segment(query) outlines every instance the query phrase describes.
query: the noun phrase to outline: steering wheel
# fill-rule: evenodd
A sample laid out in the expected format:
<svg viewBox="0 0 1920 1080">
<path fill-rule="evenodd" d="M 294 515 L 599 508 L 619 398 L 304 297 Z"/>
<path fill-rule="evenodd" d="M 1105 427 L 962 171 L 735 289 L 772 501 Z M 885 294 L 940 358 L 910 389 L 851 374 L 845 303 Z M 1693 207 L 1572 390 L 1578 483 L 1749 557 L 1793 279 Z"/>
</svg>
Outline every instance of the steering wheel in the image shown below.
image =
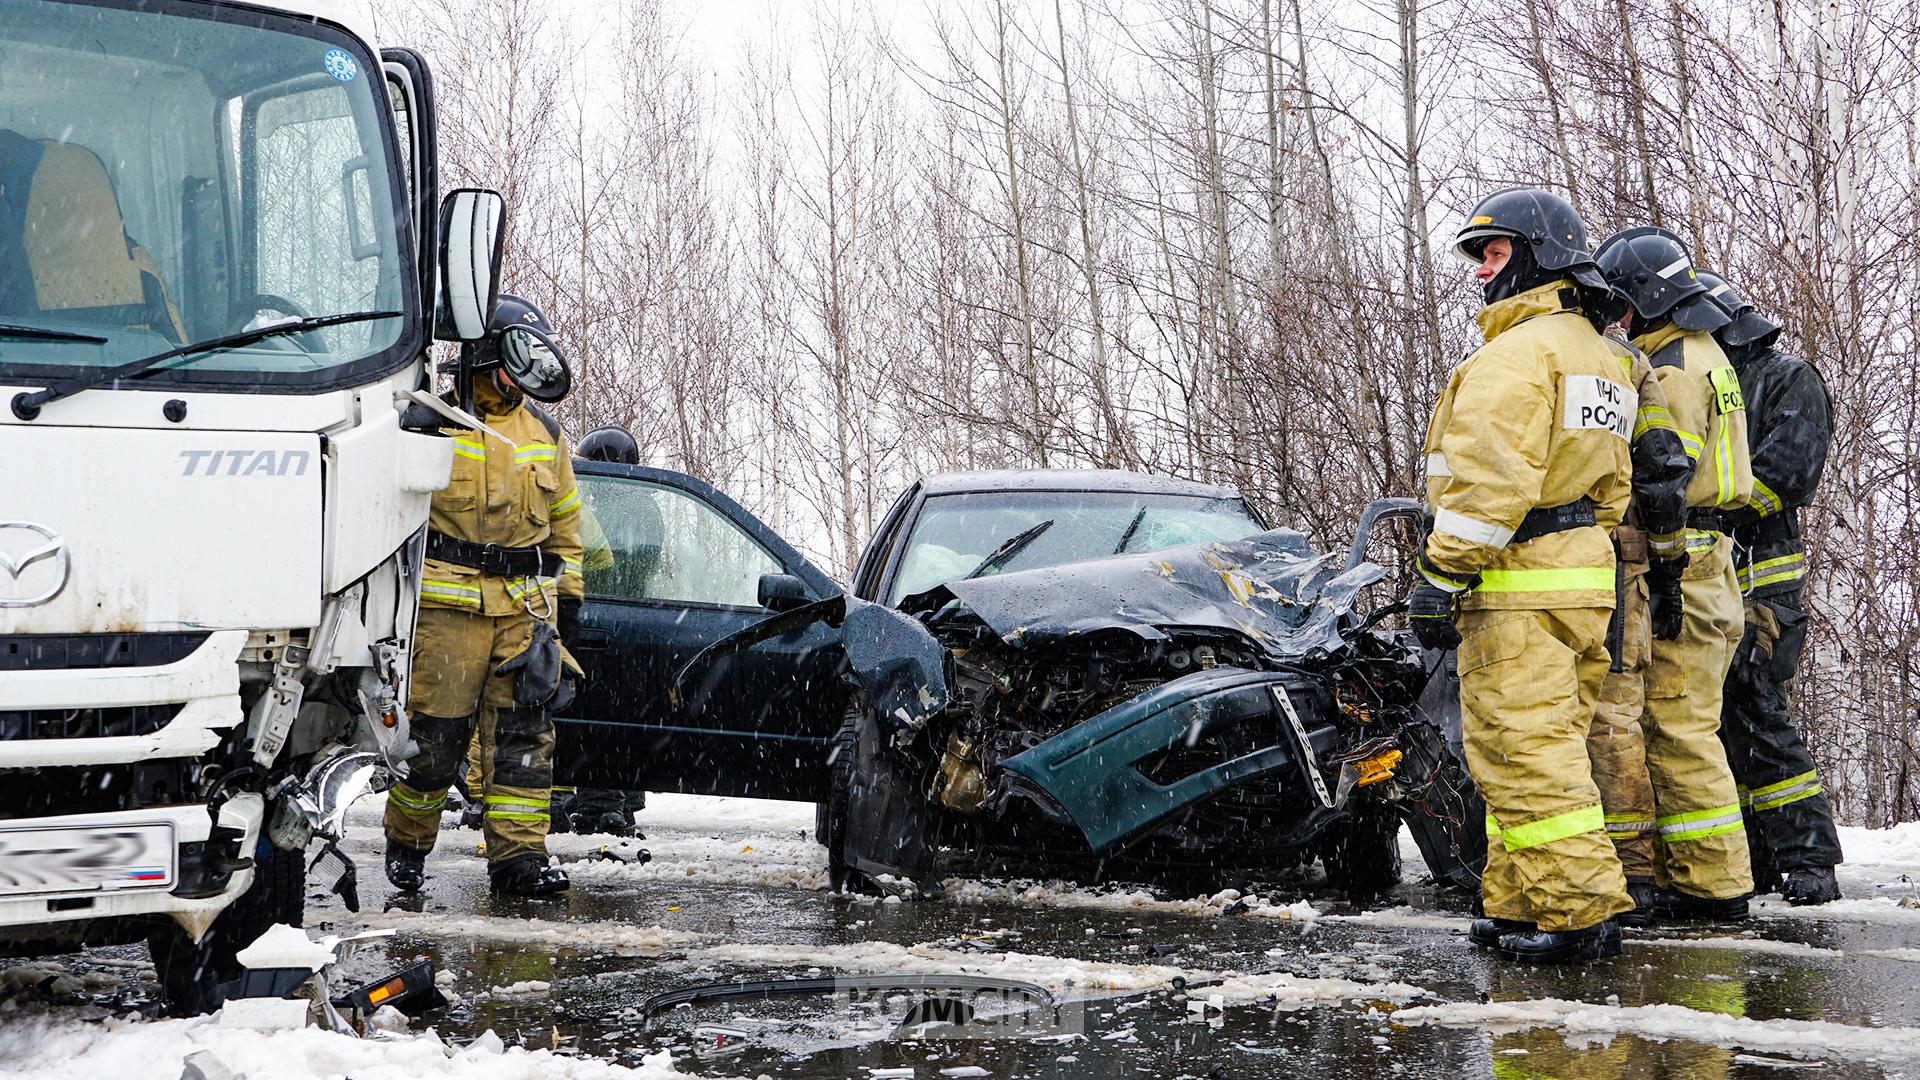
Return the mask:
<svg viewBox="0 0 1920 1080">
<path fill-rule="evenodd" d="M 231 316 L 237 330 L 249 324 L 262 311 L 277 312 L 303 319 L 312 317 L 310 312 L 302 306 L 278 294 L 260 292 L 234 305 Z M 329 351 L 321 331 L 313 330 L 299 334 L 266 339 L 267 342 L 286 340 L 296 342 L 305 353 L 325 353 Z"/>
</svg>

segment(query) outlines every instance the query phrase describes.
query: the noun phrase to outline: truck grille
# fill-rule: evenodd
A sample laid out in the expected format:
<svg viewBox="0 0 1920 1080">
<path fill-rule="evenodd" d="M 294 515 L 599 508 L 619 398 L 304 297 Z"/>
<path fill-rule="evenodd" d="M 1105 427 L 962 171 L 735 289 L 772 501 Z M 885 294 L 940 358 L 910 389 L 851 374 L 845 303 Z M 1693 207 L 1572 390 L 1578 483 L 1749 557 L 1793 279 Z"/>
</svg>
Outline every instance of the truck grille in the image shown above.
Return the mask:
<svg viewBox="0 0 1920 1080">
<path fill-rule="evenodd" d="M 205 632 L 161 632 L 155 633 L 60 635 L 0 635 L 0 672 L 123 667 L 152 667 L 174 663 L 190 655 L 210 636 Z"/>
<path fill-rule="evenodd" d="M 35 740 L 149 735 L 163 728 L 183 708 L 179 703 L 122 707 L 25 710 L 0 710 L 0 742 Z"/>
<path fill-rule="evenodd" d="M 200 763 L 178 758 L 124 764 L 0 769 L 0 821 L 60 815 L 102 813 L 193 802 L 200 796 L 196 781 Z"/>
</svg>

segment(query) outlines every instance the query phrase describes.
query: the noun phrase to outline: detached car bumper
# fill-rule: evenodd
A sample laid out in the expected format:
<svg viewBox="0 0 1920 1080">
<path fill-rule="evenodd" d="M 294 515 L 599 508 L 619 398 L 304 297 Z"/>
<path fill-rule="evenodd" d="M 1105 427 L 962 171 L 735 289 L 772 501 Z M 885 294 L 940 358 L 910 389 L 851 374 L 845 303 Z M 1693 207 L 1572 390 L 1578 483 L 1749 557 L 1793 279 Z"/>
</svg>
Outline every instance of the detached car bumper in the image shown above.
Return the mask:
<svg viewBox="0 0 1920 1080">
<path fill-rule="evenodd" d="M 1014 787 L 1037 789 L 1079 827 L 1095 854 L 1105 854 L 1138 839 L 1179 812 L 1233 787 L 1260 785 L 1311 810 L 1333 806 L 1318 764 L 1319 756 L 1336 745 L 1337 731 L 1323 717 L 1331 716 L 1327 692 L 1309 680 L 1291 674 L 1219 667 L 1178 678 L 1099 714 L 1000 764 L 1015 777 Z M 1169 771 L 1166 756 L 1214 745 L 1226 751 L 1209 763 L 1204 753 Z"/>
</svg>

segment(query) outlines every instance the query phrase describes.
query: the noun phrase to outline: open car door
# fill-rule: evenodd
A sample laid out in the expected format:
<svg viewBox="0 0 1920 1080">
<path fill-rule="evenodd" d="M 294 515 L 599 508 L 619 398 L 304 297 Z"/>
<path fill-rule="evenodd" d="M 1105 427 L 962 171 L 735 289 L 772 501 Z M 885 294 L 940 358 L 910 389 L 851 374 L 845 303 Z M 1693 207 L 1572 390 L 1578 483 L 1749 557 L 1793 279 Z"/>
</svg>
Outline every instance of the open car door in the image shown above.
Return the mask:
<svg viewBox="0 0 1920 1080">
<path fill-rule="evenodd" d="M 784 610 L 837 596 L 840 587 L 735 501 L 700 480 L 668 470 L 575 460 L 581 495 L 586 597 L 578 658 L 587 673 L 585 687 L 557 723 L 556 784 L 817 801 L 825 796 L 828 746 L 843 717 L 849 693 L 839 631 L 818 620 L 761 641 L 727 658 L 670 704 L 675 675 L 702 650 Z"/>
</svg>

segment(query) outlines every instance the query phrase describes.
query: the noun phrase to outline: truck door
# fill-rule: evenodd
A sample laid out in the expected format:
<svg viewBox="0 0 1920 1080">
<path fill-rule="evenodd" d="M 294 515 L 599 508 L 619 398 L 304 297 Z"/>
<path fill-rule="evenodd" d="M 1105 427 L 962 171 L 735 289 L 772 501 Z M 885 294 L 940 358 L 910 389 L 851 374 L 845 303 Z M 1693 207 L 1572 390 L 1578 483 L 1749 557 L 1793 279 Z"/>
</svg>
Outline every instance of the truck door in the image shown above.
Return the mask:
<svg viewBox="0 0 1920 1080">
<path fill-rule="evenodd" d="M 395 118 L 406 182 L 412 201 L 410 220 L 418 254 L 423 308 L 434 310 L 438 277 L 439 256 L 437 236 L 439 198 L 437 183 L 437 126 L 431 73 L 423 56 L 411 48 L 389 48 L 381 53 L 390 104 Z"/>
<path fill-rule="evenodd" d="M 583 506 L 585 602 L 580 657 L 588 679 L 578 698 L 559 720 L 556 783 L 804 800 L 823 797 L 827 746 L 848 700 L 838 633 L 821 622 L 764 641 L 719 663 L 675 709 L 667 700 L 675 674 L 702 649 L 775 613 L 761 601 L 763 578 L 785 588 L 787 604 L 832 597 L 840 587 L 729 497 L 684 473 L 580 460 L 575 465 Z"/>
</svg>

